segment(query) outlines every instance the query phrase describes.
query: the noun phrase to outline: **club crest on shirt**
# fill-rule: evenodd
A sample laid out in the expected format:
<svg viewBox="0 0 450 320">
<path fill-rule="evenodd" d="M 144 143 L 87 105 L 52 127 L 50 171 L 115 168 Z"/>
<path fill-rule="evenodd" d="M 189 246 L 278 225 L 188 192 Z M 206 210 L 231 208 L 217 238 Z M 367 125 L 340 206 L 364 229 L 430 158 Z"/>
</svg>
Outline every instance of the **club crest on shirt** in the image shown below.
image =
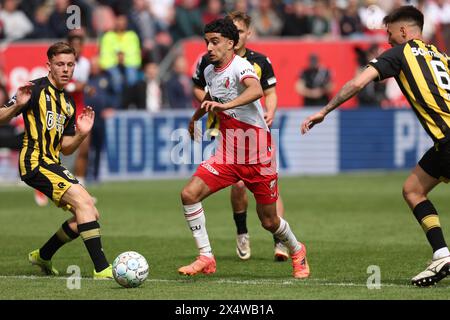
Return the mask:
<svg viewBox="0 0 450 320">
<path fill-rule="evenodd" d="M 67 101 L 66 104 L 66 109 L 68 114 L 71 114 L 72 112 L 71 108 L 72 109 L 71 103 Z"/>
<path fill-rule="evenodd" d="M 224 79 L 224 83 L 223 83 L 226 89 L 227 87 L 227 90 L 230 86 L 230 81 L 229 77 L 227 77 Z"/>
</svg>

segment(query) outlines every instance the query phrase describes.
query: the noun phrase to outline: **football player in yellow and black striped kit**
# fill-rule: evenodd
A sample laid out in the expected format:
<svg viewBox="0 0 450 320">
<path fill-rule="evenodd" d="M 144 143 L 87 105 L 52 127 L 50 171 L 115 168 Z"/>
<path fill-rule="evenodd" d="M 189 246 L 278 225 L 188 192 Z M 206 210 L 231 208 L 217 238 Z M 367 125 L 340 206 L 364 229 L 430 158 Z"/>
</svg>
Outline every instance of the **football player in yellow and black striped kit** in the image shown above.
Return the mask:
<svg viewBox="0 0 450 320">
<path fill-rule="evenodd" d="M 64 222 L 58 230 L 42 247 L 31 252 L 28 257 L 31 264 L 39 266 L 46 275 L 58 275 L 58 271 L 53 267 L 51 259 L 58 249 L 65 244 L 81 236 L 92 260 L 95 268 L 93 274 L 94 278 L 112 278 L 112 269 L 103 252 L 100 233 L 99 214 L 93 202 L 92 198 L 86 190 L 67 169 L 62 166 L 59 158 L 60 152 L 66 155 L 72 154 L 78 147 L 89 133 L 93 125 L 95 116 L 94 111 L 88 106 L 77 119 L 77 127 L 75 127 L 75 106 L 73 100 L 64 90 L 64 86 L 71 80 L 75 65 L 75 50 L 67 44 L 62 42 L 58 42 L 49 47 L 47 54 L 48 59 L 47 66 L 49 72 L 48 76 L 31 81 L 18 89 L 16 96 L 0 109 L 0 123 L 6 123 L 18 114 L 22 114 L 25 126 L 25 131 L 22 147 L 19 158 L 19 168 L 21 179 L 30 186 L 40 191 L 53 200 L 56 205 L 72 212 L 73 217 Z"/>
<path fill-rule="evenodd" d="M 318 123 L 322 122 L 327 114 L 355 95 L 360 90 L 373 80 L 379 81 L 393 76 L 396 80 L 424 129 L 433 140 L 435 145 L 427 151 L 408 177 L 403 186 L 403 196 L 424 231 L 433 251 L 432 263 L 425 270 L 412 278 L 412 284 L 419 286 L 429 286 L 434 284 L 450 274 L 450 253 L 444 238 L 437 211 L 427 196 L 430 191 L 442 181 L 448 182 L 450 178 L 450 86 L 449 57 L 444 53 L 438 51 L 436 47 L 423 41 L 422 32 L 424 20 L 423 15 L 419 10 L 412 6 L 403 6 L 396 9 L 384 18 L 391 48 L 369 63 L 368 67 L 353 79 L 346 83 L 333 99 L 322 109 L 317 113 L 307 118 L 302 124 L 301 131 L 305 133 Z"/>
<path fill-rule="evenodd" d="M 233 21 L 237 28 L 239 33 L 239 41 L 235 48 L 235 53 L 240 56 L 246 59 L 252 64 L 259 79 L 264 94 L 266 111 L 264 118 L 270 128 L 274 119 L 277 106 L 276 79 L 271 62 L 268 57 L 255 51 L 246 48 L 246 43 L 250 33 L 251 17 L 245 13 L 237 11 L 233 11 L 226 16 Z M 239 258 L 243 260 L 249 259 L 251 255 L 250 240 L 246 222 L 247 214 L 248 201 L 245 184 L 241 181 L 231 186 L 231 193 L 230 197 L 233 211 L 233 216 L 236 226 L 237 231 L 236 242 L 236 252 Z M 197 65 L 197 68 L 192 78 L 194 86 L 194 95 L 198 101 L 202 101 L 206 97 L 205 87 L 207 87 L 204 75 L 204 71 L 207 66 L 211 64 L 208 53 L 202 56 Z M 274 257 L 276 261 L 286 261 L 289 257 L 289 253 L 286 246 L 274 237 Z M 218 135 L 219 121 L 215 113 L 209 112 L 206 126 L 210 135 L 214 137 Z M 279 196 L 276 204 L 277 208 L 277 215 L 284 218 L 284 205 L 281 196 Z M 192 118 L 190 127 L 196 121 L 201 118 L 199 112 L 202 110 L 199 108 Z"/>
</svg>

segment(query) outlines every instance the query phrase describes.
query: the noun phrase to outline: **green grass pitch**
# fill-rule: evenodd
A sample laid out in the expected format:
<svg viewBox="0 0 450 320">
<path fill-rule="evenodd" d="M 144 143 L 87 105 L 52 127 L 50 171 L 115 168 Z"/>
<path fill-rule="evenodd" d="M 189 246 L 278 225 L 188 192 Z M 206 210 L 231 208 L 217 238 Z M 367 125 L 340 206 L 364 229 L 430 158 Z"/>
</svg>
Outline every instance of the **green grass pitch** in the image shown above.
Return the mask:
<svg viewBox="0 0 450 320">
<path fill-rule="evenodd" d="M 197 253 L 193 239 L 184 219 L 179 194 L 186 180 L 107 183 L 88 187 L 89 191 L 97 198 L 105 252 L 110 262 L 122 251 L 137 250 L 146 257 L 150 266 L 150 276 L 140 288 L 124 289 L 113 281 L 95 281 L 90 279 L 93 268 L 82 241 L 78 239 L 64 247 L 53 258 L 55 267 L 61 271 L 61 277 L 51 278 L 40 275 L 38 268 L 30 265 L 27 260 L 28 252 L 41 246 L 69 215 L 51 204 L 42 208 L 35 205 L 31 187 L 0 187 L 0 244 L 0 299 L 103 299 L 216 300 L 239 299 L 246 300 L 351 299 L 450 299 L 450 279 L 445 279 L 434 287 L 422 289 L 410 286 L 410 278 L 425 268 L 431 254 L 425 235 L 402 199 L 401 188 L 407 172 L 395 173 L 364 173 L 333 176 L 282 178 L 279 185 L 286 209 L 286 217 L 298 238 L 306 244 L 311 272 L 310 280 L 296 280 L 292 278 L 290 261 L 282 263 L 273 261 L 273 247 L 271 235 L 261 227 L 257 218 L 253 197 L 249 194 L 248 226 L 251 236 L 252 258 L 248 261 L 240 261 L 235 254 L 235 229 L 230 207 L 228 190 L 222 190 L 204 201 L 208 231 L 217 262 L 217 272 L 212 275 L 204 275 L 188 278 L 178 275 L 177 268 L 192 261 Z M 446 237 L 450 240 L 450 205 L 448 185 L 440 185 L 429 196 L 440 213 L 441 221 Z M 82 272 L 81 289 L 67 289 L 67 267 L 78 264 Z M 371 274 L 367 272 L 369 266 L 379 266 L 381 273 L 381 288 L 368 290 L 366 283 Z"/>
</svg>

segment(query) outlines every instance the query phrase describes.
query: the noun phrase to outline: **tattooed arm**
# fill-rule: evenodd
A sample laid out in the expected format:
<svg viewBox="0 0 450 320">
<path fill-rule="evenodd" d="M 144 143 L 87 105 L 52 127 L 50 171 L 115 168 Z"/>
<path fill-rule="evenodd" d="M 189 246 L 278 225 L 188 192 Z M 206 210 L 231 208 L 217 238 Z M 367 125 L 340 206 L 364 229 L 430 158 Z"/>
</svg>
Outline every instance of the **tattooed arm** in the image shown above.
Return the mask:
<svg viewBox="0 0 450 320">
<path fill-rule="evenodd" d="M 331 99 L 329 103 L 318 112 L 310 116 L 304 120 L 301 126 L 301 131 L 303 135 L 310 130 L 314 125 L 319 123 L 323 121 L 326 115 L 354 96 L 369 83 L 379 77 L 378 71 L 372 66 L 368 66 L 364 71 L 359 74 L 354 78 L 346 83 L 335 96 Z"/>
</svg>

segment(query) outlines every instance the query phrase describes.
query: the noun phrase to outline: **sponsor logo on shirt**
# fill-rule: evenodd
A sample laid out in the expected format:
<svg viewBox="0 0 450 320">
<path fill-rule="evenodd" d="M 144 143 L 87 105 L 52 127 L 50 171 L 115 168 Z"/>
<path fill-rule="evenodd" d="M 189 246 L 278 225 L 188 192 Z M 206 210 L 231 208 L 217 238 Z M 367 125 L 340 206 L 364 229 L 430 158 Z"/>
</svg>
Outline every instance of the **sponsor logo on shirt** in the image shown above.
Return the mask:
<svg viewBox="0 0 450 320">
<path fill-rule="evenodd" d="M 201 165 L 210 172 L 214 174 L 215 175 L 219 175 L 219 172 L 208 163 L 207 162 L 203 162 Z"/>
<path fill-rule="evenodd" d="M 243 70 L 239 73 L 242 75 L 247 74 L 245 73 L 249 73 L 254 74 L 255 73 L 253 69 L 249 68 L 247 68 Z"/>
</svg>

